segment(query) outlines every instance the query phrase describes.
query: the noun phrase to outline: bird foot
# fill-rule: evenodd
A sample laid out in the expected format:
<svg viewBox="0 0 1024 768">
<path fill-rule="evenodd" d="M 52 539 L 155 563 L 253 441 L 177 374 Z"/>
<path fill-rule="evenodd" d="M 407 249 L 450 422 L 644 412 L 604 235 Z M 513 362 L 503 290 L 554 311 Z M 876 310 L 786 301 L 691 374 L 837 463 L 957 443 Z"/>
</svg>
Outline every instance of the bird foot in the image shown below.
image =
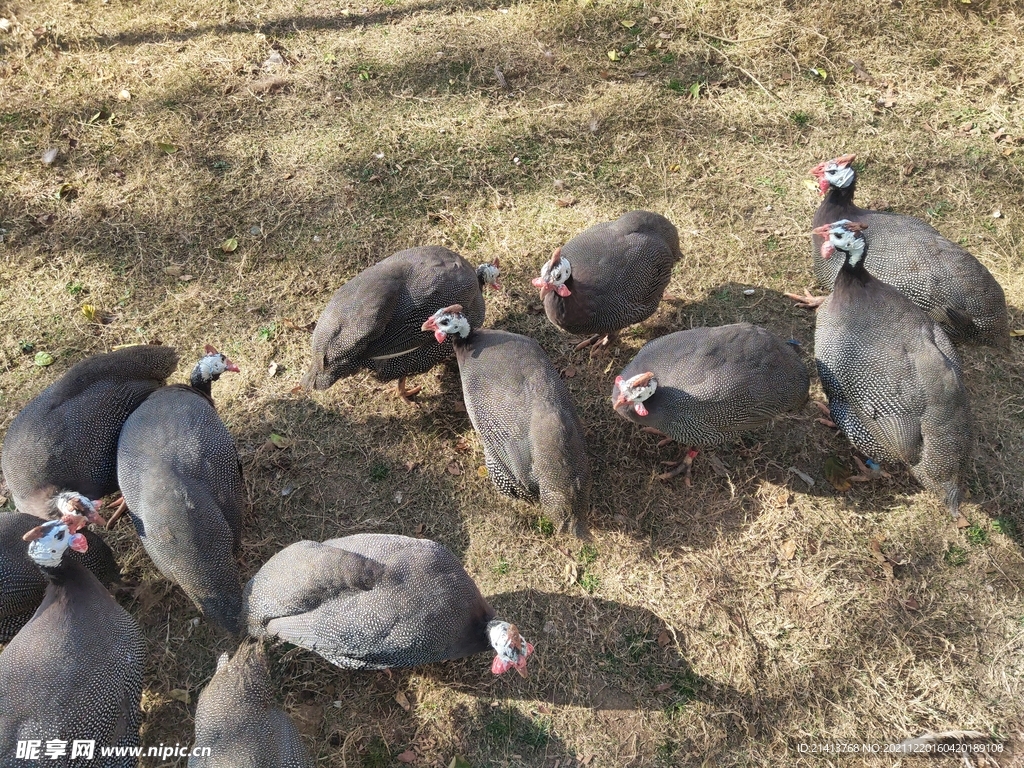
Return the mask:
<svg viewBox="0 0 1024 768">
<path fill-rule="evenodd" d="M 783 294 L 787 297 L 795 301 L 797 307 L 817 310 L 828 297 L 826 296 L 814 296 L 810 293 L 809 289 L 805 289 L 804 295 L 789 293 Z"/>
<path fill-rule="evenodd" d="M 891 478 L 890 474 L 882 469 L 877 465 L 873 468 L 864 463 L 859 457 L 854 456 L 853 459 L 858 468 L 859 474 L 851 476 L 848 479 L 853 482 L 871 482 L 881 478 Z"/>
<path fill-rule="evenodd" d="M 823 413 L 823 417 L 815 419 L 816 423 L 819 423 L 833 429 L 838 428 L 834 421 L 831 418 L 831 412 L 827 404 L 817 401 L 813 401 L 813 404 Z"/>
<path fill-rule="evenodd" d="M 108 506 L 112 506 L 116 505 L 116 508 L 107 521 L 105 526 L 107 530 L 112 530 L 121 518 L 128 510 L 128 505 L 122 494 L 121 497 L 111 502 Z"/>
<path fill-rule="evenodd" d="M 579 351 L 589 346 L 592 347 L 591 352 L 591 357 L 596 353 L 601 353 L 617 341 L 617 335 L 613 333 L 607 334 L 596 334 L 584 341 L 576 345 L 573 350 L 574 352 Z"/>
<path fill-rule="evenodd" d="M 406 380 L 406 377 L 401 377 L 398 382 L 398 395 L 402 400 L 411 405 L 419 405 L 412 398 L 422 390 L 422 386 L 418 386 L 411 388 L 407 388 L 405 384 Z"/>
<path fill-rule="evenodd" d="M 662 462 L 663 465 L 670 467 L 668 471 L 657 475 L 657 479 L 664 482 L 669 480 L 681 474 L 684 474 L 684 483 L 687 488 L 692 487 L 691 475 L 691 471 L 693 460 L 699 453 L 693 448 L 687 450 L 686 454 L 683 460 L 679 462 Z"/>
</svg>

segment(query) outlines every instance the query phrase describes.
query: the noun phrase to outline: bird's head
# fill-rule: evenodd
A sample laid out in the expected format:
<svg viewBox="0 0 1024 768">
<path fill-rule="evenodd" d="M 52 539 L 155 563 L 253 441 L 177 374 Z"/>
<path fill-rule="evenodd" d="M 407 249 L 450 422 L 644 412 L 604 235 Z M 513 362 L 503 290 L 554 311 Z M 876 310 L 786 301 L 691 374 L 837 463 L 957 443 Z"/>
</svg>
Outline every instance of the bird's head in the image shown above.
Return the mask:
<svg viewBox="0 0 1024 768">
<path fill-rule="evenodd" d="M 831 160 L 820 163 L 811 170 L 811 174 L 818 180 L 818 184 L 821 194 L 826 194 L 830 188 L 844 189 L 849 187 L 854 183 L 856 175 L 851 163 L 857 158 L 854 154 L 847 154 L 835 158 Z"/>
<path fill-rule="evenodd" d="M 201 387 L 217 380 L 224 372 L 239 372 L 240 368 L 224 355 L 219 353 L 212 345 L 206 344 L 205 349 L 205 354 L 197 363 L 191 374 L 191 381 L 193 386 Z"/>
<path fill-rule="evenodd" d="M 634 410 L 639 416 L 644 417 L 648 415 L 648 409 L 642 404 L 653 395 L 659 385 L 652 372 L 644 372 L 625 380 L 621 375 L 615 378 L 615 392 L 613 396 L 613 407 L 617 410 L 623 407 L 632 406 Z"/>
<path fill-rule="evenodd" d="M 69 547 L 75 551 L 85 553 L 88 549 L 88 543 L 84 535 L 77 532 L 89 522 L 85 517 L 73 514 L 66 514 L 59 520 L 49 521 L 26 532 L 22 537 L 24 541 L 29 542 L 28 553 L 30 558 L 40 566 L 54 568 L 60 565 L 63 555 Z"/>
<path fill-rule="evenodd" d="M 553 292 L 564 298 L 570 296 L 571 292 L 565 283 L 571 276 L 571 266 L 568 260 L 561 256 L 561 248 L 557 248 L 553 253 L 552 257 L 543 265 L 540 277 L 533 280 L 532 285 L 540 290 L 540 295 L 542 299 L 549 293 Z"/>
<path fill-rule="evenodd" d="M 421 325 L 421 331 L 432 331 L 438 343 L 443 343 L 449 335 L 456 335 L 462 338 L 468 337 L 471 327 L 468 319 L 465 315 L 461 305 L 455 304 L 437 311 Z"/>
<path fill-rule="evenodd" d="M 496 675 L 502 674 L 511 668 L 515 668 L 518 674 L 523 677 L 529 677 L 526 667 L 528 658 L 534 651 L 534 646 L 523 639 L 515 625 L 503 621 L 493 620 L 486 626 L 490 643 L 497 654 L 492 663 L 491 668 L 492 673 Z"/>
<path fill-rule="evenodd" d="M 500 266 L 499 259 L 496 257 L 489 263 L 480 264 L 477 269 L 477 274 L 481 287 L 489 287 L 493 290 L 501 290 L 502 288 L 498 280 L 500 273 Z"/>
<path fill-rule="evenodd" d="M 106 521 L 98 512 L 103 506 L 102 500 L 93 501 L 79 493 L 71 491 L 66 491 L 57 495 L 55 502 L 56 509 L 62 516 L 75 515 L 82 516 L 90 522 L 99 526 L 106 526 Z"/>
<path fill-rule="evenodd" d="M 812 234 L 824 238 L 821 248 L 821 258 L 828 260 L 837 250 L 846 256 L 846 263 L 853 267 L 862 263 L 866 246 L 863 232 L 868 226 L 861 222 L 854 222 L 844 219 L 812 229 Z"/>
</svg>

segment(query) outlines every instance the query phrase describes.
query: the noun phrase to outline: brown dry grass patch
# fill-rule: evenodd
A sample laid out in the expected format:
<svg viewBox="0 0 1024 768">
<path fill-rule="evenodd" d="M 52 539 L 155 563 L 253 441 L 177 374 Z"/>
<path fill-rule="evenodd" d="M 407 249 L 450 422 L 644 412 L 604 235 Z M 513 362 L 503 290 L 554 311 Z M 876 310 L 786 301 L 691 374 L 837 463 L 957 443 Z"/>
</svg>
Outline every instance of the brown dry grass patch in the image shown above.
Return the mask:
<svg viewBox="0 0 1024 768">
<path fill-rule="evenodd" d="M 770 3 L 753 0 L 610 3 L 605 0 L 537 0 L 509 5 L 403 0 L 350 5 L 300 0 L 210 4 L 39 1 L 2 6 L 12 29 L 0 33 L 0 306 L 0 427 L 57 375 L 84 355 L 156 336 L 189 357 L 209 341 L 238 361 L 244 373 L 220 382 L 214 397 L 241 450 L 252 500 L 242 552 L 247 574 L 287 543 L 370 530 L 431 536 L 454 550 L 503 614 L 516 620 L 539 649 L 531 679 L 492 679 L 483 657 L 387 676 L 341 672 L 300 649 L 275 651 L 271 669 L 281 697 L 322 766 L 385 766 L 410 747 L 424 766 L 443 765 L 460 752 L 475 766 L 567 766 L 592 754 L 591 766 L 902 764 L 882 758 L 814 758 L 796 751 L 800 742 L 893 742 L 929 729 L 974 728 L 1011 741 L 1024 731 L 1024 607 L 1021 545 L 1024 517 L 1022 351 L 967 350 L 964 355 L 979 437 L 965 532 L 905 475 L 840 496 L 823 479 L 825 458 L 849 455 L 844 440 L 813 424 L 813 407 L 718 452 L 725 475 L 698 457 L 693 489 L 654 481 L 659 461 L 674 455 L 614 416 L 607 401 L 611 378 L 645 341 L 671 330 L 747 319 L 802 341 L 809 362 L 814 320 L 780 295 L 812 284 L 807 233 L 817 199 L 805 171 L 823 158 L 854 150 L 864 163 L 859 200 L 922 216 L 971 249 L 1004 285 L 1016 328 L 1024 323 L 1024 123 L 1019 43 L 1024 21 L 1012 2 Z M 409 408 L 368 378 L 356 376 L 309 400 L 291 394 L 306 361 L 309 338 L 286 322 L 309 323 L 341 282 L 392 251 L 425 242 L 447 245 L 474 261 L 500 256 L 508 291 L 488 304 L 488 324 L 536 336 L 558 365 L 578 371 L 568 382 L 588 432 L 595 473 L 592 550 L 542 534 L 529 507 L 508 503 L 474 472 L 483 456 L 459 401 L 457 376 L 446 367 L 423 377 L 422 408 Z M 676 297 L 603 360 L 570 354 L 571 342 L 528 308 L 537 302 L 528 282 L 550 250 L 586 226 L 640 206 L 666 214 L 680 228 L 684 257 L 668 290 Z M 150 636 L 143 743 L 191 742 L 193 708 L 170 696 L 175 689 L 198 695 L 224 646 L 178 590 L 162 582 L 126 525 L 111 538 L 137 591 L 123 600 Z M 901 565 L 889 581 L 869 549 L 872 537 Z M 79 309 L 88 302 L 111 314 L 106 326 L 89 322 Z M 36 368 L 23 342 L 55 356 L 52 368 Z M 285 451 L 266 446 L 273 431 L 294 441 Z M 811 489 L 788 470 L 793 465 L 817 479 Z M 587 579 L 564 583 L 570 561 Z M 52 167 L 38 159 L 51 146 L 60 151 Z"/>
</svg>

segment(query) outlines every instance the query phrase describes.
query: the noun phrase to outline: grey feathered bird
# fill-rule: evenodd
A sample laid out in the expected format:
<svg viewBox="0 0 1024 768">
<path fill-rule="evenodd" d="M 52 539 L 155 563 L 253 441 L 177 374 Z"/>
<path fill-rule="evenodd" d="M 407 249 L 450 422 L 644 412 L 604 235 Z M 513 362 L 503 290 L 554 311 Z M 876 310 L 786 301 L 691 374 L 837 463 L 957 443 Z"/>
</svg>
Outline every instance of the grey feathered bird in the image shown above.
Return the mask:
<svg viewBox="0 0 1024 768">
<path fill-rule="evenodd" d="M 152 393 L 125 422 L 118 446 L 118 479 L 133 522 L 146 551 L 162 574 L 181 587 L 209 620 L 232 633 L 237 632 L 242 589 L 235 554 L 239 548 L 241 518 L 246 505 L 246 495 L 238 456 L 233 440 L 217 413 L 210 394 L 212 382 L 226 371 L 239 371 L 236 365 L 209 346 L 206 354 L 193 369 L 189 385 L 166 386 Z"/>
<path fill-rule="evenodd" d="M 30 514 L 16 512 L 0 515 L 0 644 L 9 641 L 27 622 L 43 600 L 48 581 L 28 553 L 22 536 L 40 524 L 40 518 Z M 68 551 L 65 556 L 85 566 L 106 586 L 120 580 L 120 572 L 112 552 L 103 539 L 91 531 L 82 529 L 88 548 L 83 553 Z"/>
<path fill-rule="evenodd" d="M 191 756 L 188 762 L 189 768 L 311 768 L 314 764 L 295 725 L 285 712 L 273 706 L 269 673 L 262 643 L 249 642 L 242 645 L 230 660 L 226 652 L 219 658 L 215 675 L 199 696 L 196 708 L 194 749 L 209 748 L 209 756 Z"/>
<path fill-rule="evenodd" d="M 679 238 L 675 226 L 661 215 L 646 211 L 632 211 L 611 222 L 600 223 L 587 229 L 556 250 L 542 268 L 540 277 L 531 281 L 540 291 L 548 319 L 558 328 L 575 335 L 594 335 L 576 348 L 597 342 L 604 335 L 603 344 L 609 343 L 618 331 L 648 318 L 655 312 L 669 282 L 673 265 L 680 259 Z M 481 325 L 470 315 L 474 327 Z"/>
<path fill-rule="evenodd" d="M 870 270 L 873 277 L 896 288 L 940 324 L 953 342 L 1005 346 L 1009 343 L 1007 311 L 1003 289 L 987 269 L 971 254 L 959 245 L 943 237 L 930 225 L 915 217 L 860 208 L 853 201 L 857 174 L 852 166 L 855 156 L 850 154 L 822 163 L 812 169 L 824 197 L 813 219 L 814 228 L 843 219 L 867 224 L 863 235 L 871 254 Z M 816 234 L 812 238 L 812 252 L 815 274 L 825 290 L 831 290 L 841 266 L 841 259 L 824 259 L 821 250 L 828 240 Z M 805 306 L 818 306 L 825 298 L 787 294 Z"/>
<path fill-rule="evenodd" d="M 781 414 L 799 408 L 808 398 L 809 374 L 794 347 L 762 328 L 745 322 L 723 326 L 695 328 L 666 335 L 646 344 L 616 378 L 612 392 L 612 407 L 621 416 L 687 446 L 717 446 L 726 441 L 728 435 L 761 426 Z M 688 450 L 676 470 L 660 476 L 665 479 L 681 472 L 688 473 L 696 451 Z"/>
<path fill-rule="evenodd" d="M 369 368 L 381 382 L 397 379 L 399 395 L 408 401 L 420 388 L 405 389 L 405 377 L 426 371 L 453 355 L 452 344 L 434 344 L 429 334 L 420 331 L 422 320 L 438 307 L 460 303 L 477 326 L 482 324 L 486 310 L 482 290 L 485 285 L 497 286 L 498 260 L 473 268 L 462 256 L 442 247 L 426 246 L 400 251 L 355 276 L 336 291 L 316 324 L 312 340 L 313 353 L 311 363 L 302 383 L 305 389 L 326 389 L 339 379 Z"/>
<path fill-rule="evenodd" d="M 45 519 L 57 514 L 56 501 L 62 492 L 72 491 L 90 499 L 98 499 L 117 490 L 116 456 L 118 435 L 126 419 L 149 394 L 163 385 L 176 366 L 177 356 L 173 348 L 154 345 L 140 345 L 92 356 L 78 363 L 28 404 L 11 423 L 4 440 L 1 461 L 4 475 L 18 509 Z M 92 522 L 103 523 L 94 510 L 90 512 L 83 499 L 82 511 Z"/>
<path fill-rule="evenodd" d="M 468 415 L 483 444 L 487 472 L 498 490 L 509 497 L 538 499 L 546 513 L 562 528 L 583 536 L 589 505 L 591 477 L 584 433 L 565 384 L 541 347 L 532 338 L 497 330 L 474 330 L 459 304 L 436 311 L 421 327 L 434 333 L 438 343 L 444 343 L 451 335 L 461 375 L 463 393 Z"/>
<path fill-rule="evenodd" d="M 407 667 L 467 656 L 493 648 L 497 653 L 491 668 L 496 675 L 514 667 L 523 677 L 533 646 L 521 638 L 517 628 L 499 619 L 454 555 L 437 542 L 395 535 L 361 534 L 322 542 L 299 541 L 276 553 L 247 584 L 244 597 L 244 620 L 250 634 L 258 638 L 276 638 L 312 650 L 339 667 L 357 669 Z"/>
<path fill-rule="evenodd" d="M 28 552 L 48 580 L 45 596 L 37 611 L 0 654 L 0 753 L 4 767 L 24 764 L 14 760 L 18 741 L 39 740 L 43 745 L 56 740 L 65 742 L 66 755 L 58 760 L 48 760 L 42 750 L 40 756 L 48 764 L 68 766 L 90 765 L 105 768 L 127 768 L 138 764 L 135 756 L 101 757 L 100 747 L 131 747 L 139 745 L 140 705 L 145 647 L 144 635 L 135 620 L 123 610 L 87 568 L 65 556 L 68 547 L 81 551 L 87 546 L 85 537 L 76 532 L 87 522 L 83 516 L 66 515 L 62 520 L 46 522 L 26 534 Z M 94 740 L 95 753 L 88 763 L 79 755 L 71 755 L 75 740 Z"/>
<path fill-rule="evenodd" d="M 830 238 L 822 255 L 842 261 L 832 292 L 818 311 L 815 339 L 815 355 L 819 377 L 828 399 L 831 419 L 845 433 L 855 447 L 872 459 L 905 462 L 922 485 L 943 497 L 951 513 L 956 517 L 972 449 L 970 410 L 957 353 L 942 328 L 898 290 L 870 275 L 870 248 L 863 234 L 864 224 L 844 220 L 815 229 L 817 236 Z"/>
</svg>

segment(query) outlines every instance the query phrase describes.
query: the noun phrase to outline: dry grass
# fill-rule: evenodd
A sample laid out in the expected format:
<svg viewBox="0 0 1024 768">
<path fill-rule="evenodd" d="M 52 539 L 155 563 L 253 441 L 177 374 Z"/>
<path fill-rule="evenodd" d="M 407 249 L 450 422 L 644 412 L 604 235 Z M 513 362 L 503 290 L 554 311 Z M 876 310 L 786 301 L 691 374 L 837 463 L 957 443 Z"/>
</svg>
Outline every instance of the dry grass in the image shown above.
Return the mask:
<svg viewBox="0 0 1024 768">
<path fill-rule="evenodd" d="M 13 27 L 0 35 L 0 307 L 0 428 L 47 383 L 84 355 L 156 336 L 190 357 L 209 341 L 228 353 L 245 371 L 220 383 L 214 395 L 242 453 L 252 499 L 242 553 L 247 574 L 288 542 L 371 530 L 432 536 L 459 553 L 486 595 L 538 645 L 531 679 L 491 678 L 485 657 L 387 676 L 341 672 L 302 650 L 277 651 L 271 668 L 281 696 L 323 766 L 386 766 L 411 747 L 423 766 L 446 765 L 457 752 L 479 766 L 568 766 L 591 754 L 590 766 L 913 764 L 908 760 L 802 756 L 800 742 L 894 742 L 926 730 L 975 729 L 1018 742 L 1024 729 L 1024 606 L 1021 543 L 1024 529 L 1022 352 L 965 351 L 979 438 L 965 532 L 905 475 L 839 496 L 823 478 L 825 458 L 850 455 L 843 439 L 814 424 L 812 407 L 719 453 L 726 476 L 698 457 L 693 489 L 656 482 L 659 460 L 673 457 L 611 412 L 610 379 L 647 339 L 688 326 L 750 320 L 802 341 L 809 361 L 814 320 L 780 295 L 812 284 L 807 235 L 816 198 L 805 171 L 823 158 L 854 150 L 864 162 L 859 200 L 920 215 L 968 246 L 1004 285 L 1016 328 L 1024 305 L 1024 71 L 1018 54 L 1024 19 L 1009 0 L 872 2 L 853 8 L 832 2 L 535 0 L 512 5 L 396 0 L 346 7 L 318 0 L 235 2 L 17 0 L 0 8 Z M 557 364 L 578 369 L 568 381 L 587 429 L 595 472 L 592 550 L 541 533 L 529 507 L 509 504 L 473 471 L 483 461 L 449 368 L 425 376 L 420 408 L 407 407 L 367 377 L 354 377 L 309 400 L 290 394 L 305 366 L 309 337 L 286 322 L 309 323 L 342 281 L 392 251 L 423 242 L 450 245 L 474 261 L 500 256 L 508 291 L 488 305 L 489 324 L 537 336 Z M 584 227 L 638 206 L 665 213 L 680 227 L 684 257 L 669 290 L 680 299 L 628 334 L 610 361 L 570 355 L 571 342 L 529 309 L 537 300 L 528 282 L 550 250 Z M 111 538 L 138 593 L 123 599 L 150 636 L 143 743 L 191 742 L 193 708 L 170 696 L 176 688 L 198 695 L 224 646 L 180 592 L 160 580 L 127 525 Z M 899 565 L 890 581 L 868 546 L 873 537 Z M 106 326 L 89 322 L 79 309 L 88 302 L 111 314 Z M 52 368 L 36 368 L 22 341 L 54 356 Z M 272 431 L 295 440 L 285 451 L 266 446 Z M 792 465 L 817 479 L 811 490 L 787 470 Z M 563 580 L 569 562 L 580 564 L 580 583 Z M 60 151 L 52 167 L 38 160 L 50 146 Z M 856 75 L 847 60 L 859 59 L 873 80 Z M 400 690 L 413 702 L 407 713 L 394 700 Z M 275 49 L 282 63 L 262 66 Z"/>
</svg>

